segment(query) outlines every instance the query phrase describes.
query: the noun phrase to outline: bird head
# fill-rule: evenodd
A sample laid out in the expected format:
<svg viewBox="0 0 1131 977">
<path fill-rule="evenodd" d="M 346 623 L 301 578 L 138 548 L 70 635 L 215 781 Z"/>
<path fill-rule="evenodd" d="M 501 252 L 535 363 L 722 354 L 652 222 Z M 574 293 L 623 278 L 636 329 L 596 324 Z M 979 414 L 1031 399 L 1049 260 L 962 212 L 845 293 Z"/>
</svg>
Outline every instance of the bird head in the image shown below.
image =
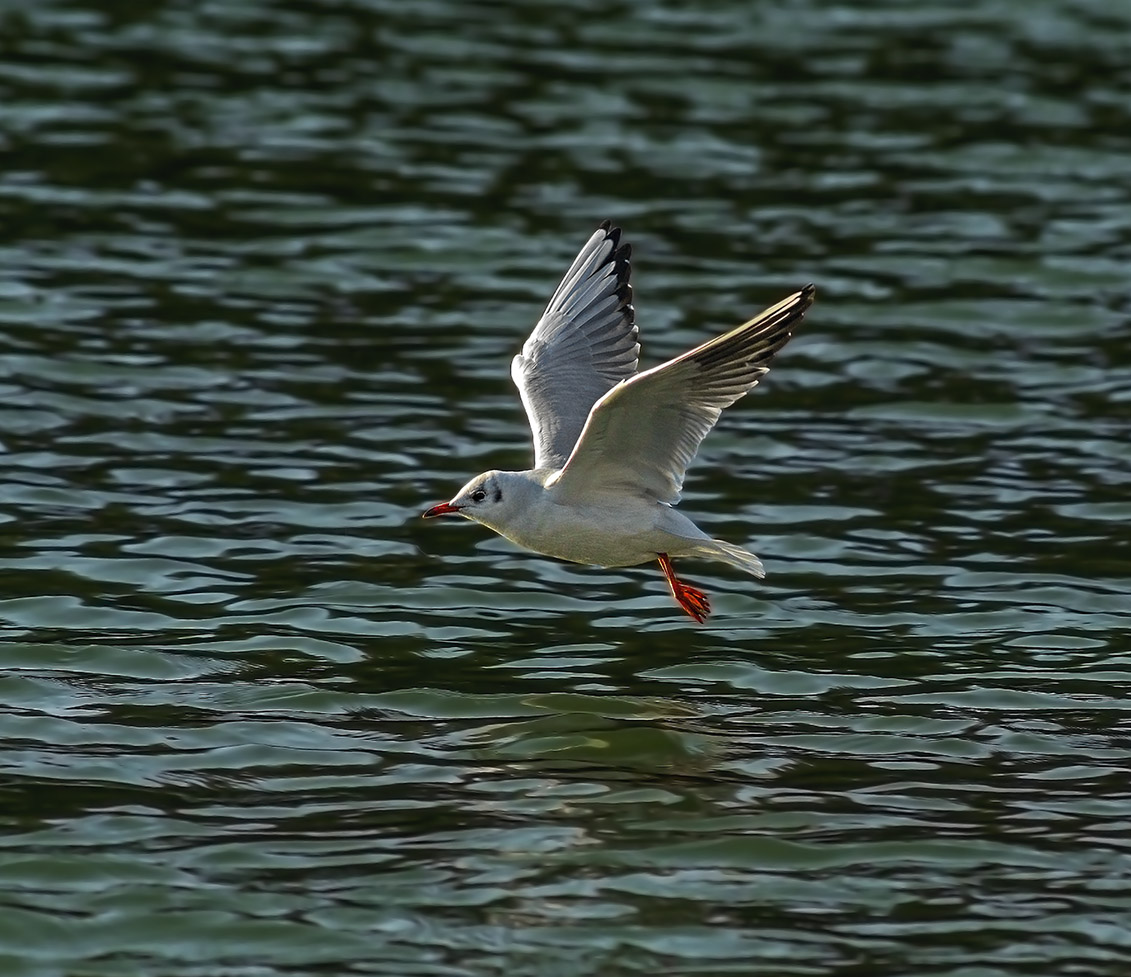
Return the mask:
<svg viewBox="0 0 1131 977">
<path fill-rule="evenodd" d="M 496 471 L 490 471 L 474 477 L 449 501 L 432 506 L 422 514 L 423 519 L 449 515 L 456 515 L 476 521 L 493 528 L 497 526 L 509 508 L 507 475 L 515 474 Z"/>
</svg>

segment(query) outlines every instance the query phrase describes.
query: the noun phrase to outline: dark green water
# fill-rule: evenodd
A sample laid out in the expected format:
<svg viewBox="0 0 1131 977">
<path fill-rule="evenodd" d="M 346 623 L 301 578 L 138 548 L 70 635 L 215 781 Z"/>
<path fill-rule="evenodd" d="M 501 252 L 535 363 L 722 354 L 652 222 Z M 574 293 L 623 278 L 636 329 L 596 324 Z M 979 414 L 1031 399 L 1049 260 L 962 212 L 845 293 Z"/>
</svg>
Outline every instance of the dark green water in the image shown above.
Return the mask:
<svg viewBox="0 0 1131 977">
<path fill-rule="evenodd" d="M 1131 342 L 1131 6 L 1100 0 L 982 3 L 413 3 L 236 0 L 207 3 L 7 3 L 0 7 L 0 521 L 0 973 L 17 977 L 273 977 L 285 975 L 793 975 L 999 977 L 1131 974 Z M 648 366 L 734 324 L 812 279 L 819 302 L 765 384 L 724 418 L 690 473 L 684 505 L 710 531 L 756 550 L 768 567 L 764 583 L 713 563 L 680 567 L 715 598 L 716 616 L 701 629 L 678 613 L 654 567 L 605 572 L 522 554 L 477 527 L 420 522 L 419 512 L 486 467 L 526 467 L 529 434 L 506 368 L 578 245 L 607 216 L 634 242 L 635 294 Z"/>
</svg>

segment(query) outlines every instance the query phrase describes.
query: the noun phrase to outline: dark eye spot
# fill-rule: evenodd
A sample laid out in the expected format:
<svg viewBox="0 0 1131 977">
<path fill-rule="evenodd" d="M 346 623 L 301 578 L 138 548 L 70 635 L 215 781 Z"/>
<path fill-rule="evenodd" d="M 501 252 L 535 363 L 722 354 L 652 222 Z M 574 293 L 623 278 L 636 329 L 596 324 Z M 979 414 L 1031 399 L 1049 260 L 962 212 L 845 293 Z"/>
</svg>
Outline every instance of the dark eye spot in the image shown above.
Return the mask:
<svg viewBox="0 0 1131 977">
<path fill-rule="evenodd" d="M 476 503 L 480 503 L 484 501 L 486 497 L 486 493 L 481 489 L 472 493 L 471 497 L 472 501 Z"/>
</svg>

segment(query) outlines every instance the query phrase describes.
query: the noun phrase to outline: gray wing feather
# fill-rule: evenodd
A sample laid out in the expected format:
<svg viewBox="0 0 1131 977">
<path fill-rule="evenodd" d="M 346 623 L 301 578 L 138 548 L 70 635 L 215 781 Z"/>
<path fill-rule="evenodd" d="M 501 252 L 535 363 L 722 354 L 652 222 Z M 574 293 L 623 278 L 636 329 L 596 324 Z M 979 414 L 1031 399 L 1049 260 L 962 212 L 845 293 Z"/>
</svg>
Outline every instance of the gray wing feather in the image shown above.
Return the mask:
<svg viewBox="0 0 1131 977">
<path fill-rule="evenodd" d="M 572 452 L 593 404 L 617 384 L 636 372 L 639 349 L 630 281 L 630 245 L 620 243 L 620 231 L 605 220 L 584 245 L 553 294 L 546 309 L 521 351 L 512 361 L 512 378 L 517 386 L 532 429 L 536 468 L 560 468 Z"/>
<path fill-rule="evenodd" d="M 641 373 L 614 388 L 594 404 L 573 453 L 555 481 L 564 496 L 618 490 L 672 504 L 679 501 L 685 473 L 703 439 L 716 423 L 722 411 L 748 392 L 768 370 L 770 360 L 792 336 L 792 329 L 813 302 L 815 289 L 811 284 L 739 327 L 653 369 Z"/>
</svg>

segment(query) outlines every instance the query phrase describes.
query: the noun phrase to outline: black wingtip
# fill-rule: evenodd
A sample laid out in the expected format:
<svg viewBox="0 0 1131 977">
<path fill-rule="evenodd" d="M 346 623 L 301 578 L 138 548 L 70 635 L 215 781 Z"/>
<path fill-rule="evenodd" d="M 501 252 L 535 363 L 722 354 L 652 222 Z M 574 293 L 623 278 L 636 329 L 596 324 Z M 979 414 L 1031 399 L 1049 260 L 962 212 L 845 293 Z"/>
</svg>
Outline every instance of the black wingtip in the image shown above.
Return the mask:
<svg viewBox="0 0 1131 977">
<path fill-rule="evenodd" d="M 620 241 L 622 232 L 620 227 L 613 224 L 610 220 L 606 219 L 599 224 L 598 229 L 604 232 L 607 240 L 611 242 L 614 252 L 621 248 Z"/>
<path fill-rule="evenodd" d="M 635 312 L 632 302 L 631 271 L 631 257 L 632 249 L 630 244 L 626 242 L 618 246 L 620 228 L 614 228 L 618 238 L 609 237 L 613 242 L 613 249 L 609 256 L 608 260 L 614 264 L 614 272 L 617 282 L 616 292 L 623 312 L 631 325 L 635 323 Z"/>
<path fill-rule="evenodd" d="M 796 298 L 795 308 L 799 311 L 801 315 L 804 315 L 814 303 L 816 294 L 816 287 L 814 283 L 809 283 L 805 285 L 795 294 Z"/>
<path fill-rule="evenodd" d="M 635 311 L 632 304 L 631 271 L 631 262 L 632 246 L 627 242 L 621 243 L 621 227 L 613 225 L 612 220 L 606 219 L 599 223 L 598 230 L 604 232 L 606 240 L 611 243 L 611 248 L 601 267 L 603 268 L 610 264 L 614 265 L 614 273 L 617 283 L 616 292 L 622 311 L 630 325 L 635 326 Z"/>
</svg>

